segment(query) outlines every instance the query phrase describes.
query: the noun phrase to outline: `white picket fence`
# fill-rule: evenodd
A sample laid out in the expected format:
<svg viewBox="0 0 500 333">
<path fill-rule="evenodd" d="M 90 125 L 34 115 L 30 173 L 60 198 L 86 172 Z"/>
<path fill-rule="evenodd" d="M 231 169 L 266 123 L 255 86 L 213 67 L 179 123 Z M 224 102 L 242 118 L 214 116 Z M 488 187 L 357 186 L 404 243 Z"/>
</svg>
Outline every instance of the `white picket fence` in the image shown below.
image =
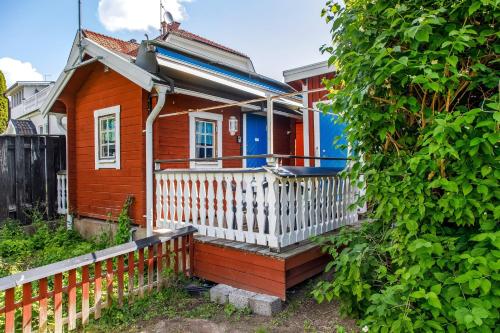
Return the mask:
<svg viewBox="0 0 500 333">
<path fill-rule="evenodd" d="M 336 175 L 313 177 L 281 177 L 262 169 L 181 170 L 175 169 L 156 172 L 156 228 L 177 229 L 191 224 L 203 235 L 278 248 L 287 246 L 330 231 L 357 222 L 357 208 L 348 209 L 355 200 L 357 191 L 348 180 L 341 179 Z"/>
<path fill-rule="evenodd" d="M 64 169 L 63 171 L 59 171 L 57 174 L 57 210 L 58 214 L 67 214 L 68 209 L 67 208 L 67 177 L 66 172 Z"/>
</svg>

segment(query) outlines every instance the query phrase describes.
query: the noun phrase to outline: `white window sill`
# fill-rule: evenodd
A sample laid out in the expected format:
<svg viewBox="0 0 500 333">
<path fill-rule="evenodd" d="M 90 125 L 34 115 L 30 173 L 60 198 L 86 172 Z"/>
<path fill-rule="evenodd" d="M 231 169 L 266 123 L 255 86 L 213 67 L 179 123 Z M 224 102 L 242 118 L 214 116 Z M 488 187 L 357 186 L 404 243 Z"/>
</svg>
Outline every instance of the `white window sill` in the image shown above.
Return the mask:
<svg viewBox="0 0 500 333">
<path fill-rule="evenodd" d="M 101 169 L 120 169 L 120 167 L 119 163 L 115 160 L 98 160 L 100 161 L 96 161 L 95 168 L 96 170 Z"/>
<path fill-rule="evenodd" d="M 218 169 L 222 168 L 222 161 L 218 161 L 220 162 L 191 162 L 190 164 L 190 168 L 201 169 Z"/>
</svg>

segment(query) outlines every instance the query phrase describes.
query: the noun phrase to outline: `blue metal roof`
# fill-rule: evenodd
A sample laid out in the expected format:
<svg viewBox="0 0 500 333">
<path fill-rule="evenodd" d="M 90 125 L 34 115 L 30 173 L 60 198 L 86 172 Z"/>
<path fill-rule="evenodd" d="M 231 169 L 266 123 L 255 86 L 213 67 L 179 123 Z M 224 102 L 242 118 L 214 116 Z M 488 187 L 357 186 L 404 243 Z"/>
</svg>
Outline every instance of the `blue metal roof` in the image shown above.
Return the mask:
<svg viewBox="0 0 500 333">
<path fill-rule="evenodd" d="M 252 77 L 250 73 L 245 73 L 230 69 L 203 61 L 175 51 L 157 45 L 157 53 L 163 56 L 205 69 L 235 79 L 258 86 L 277 93 L 284 93 L 293 92 L 293 89 L 286 89 L 285 85 L 278 82 L 274 83 L 272 79 L 267 80 L 263 78 Z"/>
</svg>

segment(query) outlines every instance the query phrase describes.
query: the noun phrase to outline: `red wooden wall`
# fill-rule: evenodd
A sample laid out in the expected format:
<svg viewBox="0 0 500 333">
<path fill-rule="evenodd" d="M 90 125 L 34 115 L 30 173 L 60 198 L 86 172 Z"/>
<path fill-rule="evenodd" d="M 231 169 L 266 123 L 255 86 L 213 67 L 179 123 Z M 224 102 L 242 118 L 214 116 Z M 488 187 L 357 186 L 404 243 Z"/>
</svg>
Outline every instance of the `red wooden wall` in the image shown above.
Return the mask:
<svg viewBox="0 0 500 333">
<path fill-rule="evenodd" d="M 136 199 L 131 209 L 131 216 L 136 224 L 145 225 L 145 136 L 143 132 L 148 113 L 148 93 L 124 77 L 98 63 L 76 70 L 59 99 L 65 105 L 68 115 L 68 153 L 69 209 L 79 217 L 88 217 L 106 220 L 111 213 L 111 220 L 116 219 L 127 196 L 132 195 Z M 119 104 L 121 111 L 120 117 L 121 169 L 95 169 L 94 136 L 94 111 Z M 154 126 L 155 159 L 172 159 L 189 158 L 189 115 L 158 118 Z M 237 140 L 238 136 L 242 136 L 242 114 L 239 108 L 228 108 L 215 112 L 223 115 L 223 156 L 242 156 L 242 145 Z M 281 154 L 294 154 L 295 130 L 295 120 L 275 115 L 275 152 Z M 162 114 L 212 106 L 219 103 L 184 95 L 168 95 Z M 230 135 L 228 122 L 230 115 L 239 118 L 239 130 L 234 137 Z M 240 168 L 242 164 L 241 160 L 223 161 L 223 168 Z M 161 168 L 189 168 L 189 162 L 188 163 L 164 164 Z"/>
<path fill-rule="evenodd" d="M 113 218 L 117 217 L 122 206 L 128 195 L 134 195 L 135 201 L 131 209 L 131 215 L 136 224 L 144 224 L 145 204 L 145 175 L 144 166 L 145 160 L 143 127 L 146 111 L 143 106 L 141 88 L 112 70 L 105 71 L 103 64 L 95 64 L 73 95 L 75 110 L 68 112 L 68 138 L 71 143 L 71 148 L 68 153 L 69 167 L 69 188 L 71 189 L 69 206 L 78 216 L 102 219 L 107 219 L 110 212 Z M 94 110 L 120 105 L 120 122 L 121 166 L 120 170 L 112 169 L 103 169 L 95 170 L 94 133 Z"/>
</svg>

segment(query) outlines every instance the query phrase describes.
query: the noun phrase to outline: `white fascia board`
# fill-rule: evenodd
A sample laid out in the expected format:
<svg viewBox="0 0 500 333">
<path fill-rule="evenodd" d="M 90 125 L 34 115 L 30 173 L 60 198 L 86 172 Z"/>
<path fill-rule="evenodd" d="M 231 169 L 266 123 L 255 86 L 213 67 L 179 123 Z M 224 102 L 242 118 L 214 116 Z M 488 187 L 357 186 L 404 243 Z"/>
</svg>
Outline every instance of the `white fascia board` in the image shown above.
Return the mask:
<svg viewBox="0 0 500 333">
<path fill-rule="evenodd" d="M 328 61 L 325 61 L 317 63 L 288 70 L 283 71 L 284 80 L 286 83 L 304 79 L 309 78 L 316 76 L 335 72 L 335 66 L 329 67 L 328 65 Z"/>
<path fill-rule="evenodd" d="M 102 57 L 99 61 L 128 79 L 147 91 L 151 91 L 154 85 L 153 76 L 149 73 L 132 63 L 127 59 L 111 51 L 88 39 L 84 38 L 82 42 L 84 49 L 83 55 L 88 55 L 94 58 L 98 57 Z M 40 108 L 42 115 L 46 115 L 55 102 L 66 85 L 72 76 L 75 70 L 61 73 L 43 105 Z M 65 68 L 70 68 L 78 64 L 79 52 L 76 38 Z"/>
<path fill-rule="evenodd" d="M 191 65 L 187 65 L 167 58 L 163 56 L 161 57 L 157 57 L 159 65 L 167 67 L 202 78 L 228 86 L 261 97 L 265 97 L 269 95 L 276 95 L 276 92 L 270 92 L 267 90 L 256 88 L 233 79 L 225 77 L 209 71 Z M 288 105 L 301 108 L 303 105 L 298 102 L 288 98 L 278 98 L 279 102 Z"/>
<path fill-rule="evenodd" d="M 174 91 L 176 93 L 191 96 L 208 100 L 222 103 L 226 104 L 230 104 L 239 103 L 239 101 L 229 99 L 211 95 L 194 91 L 176 87 Z M 253 110 L 260 110 L 261 108 L 257 106 L 250 104 L 244 106 L 246 107 Z"/>
<path fill-rule="evenodd" d="M 146 90 L 151 91 L 154 85 L 153 78 L 151 74 L 134 64 L 129 60 L 111 51 L 88 39 L 84 39 L 82 43 L 84 46 L 87 54 L 93 57 L 101 56 L 100 62 L 107 66 Z"/>
<path fill-rule="evenodd" d="M 48 113 L 66 85 L 72 76 L 74 71 L 66 72 L 62 71 L 59 76 L 54 85 L 54 86 L 49 93 L 46 99 L 40 108 L 40 113 L 45 117 Z M 77 39 L 75 39 L 67 62 L 66 67 L 70 67 L 75 65 L 78 60 L 78 52 Z"/>
<path fill-rule="evenodd" d="M 215 47 L 172 34 L 169 34 L 165 42 L 168 46 L 181 51 L 187 52 L 200 57 L 226 64 L 232 67 L 235 66 L 246 71 L 250 70 L 255 73 L 255 69 L 250 58 L 241 56 L 230 52 L 221 50 Z"/>
<path fill-rule="evenodd" d="M 247 85 L 241 83 L 235 80 L 223 77 L 210 72 L 193 67 L 171 60 L 164 57 L 158 57 L 158 61 L 159 65 L 163 66 L 177 70 L 202 78 L 224 85 L 243 91 L 249 93 L 262 97 L 266 97 L 266 92 L 263 90 L 254 88 Z"/>
</svg>

